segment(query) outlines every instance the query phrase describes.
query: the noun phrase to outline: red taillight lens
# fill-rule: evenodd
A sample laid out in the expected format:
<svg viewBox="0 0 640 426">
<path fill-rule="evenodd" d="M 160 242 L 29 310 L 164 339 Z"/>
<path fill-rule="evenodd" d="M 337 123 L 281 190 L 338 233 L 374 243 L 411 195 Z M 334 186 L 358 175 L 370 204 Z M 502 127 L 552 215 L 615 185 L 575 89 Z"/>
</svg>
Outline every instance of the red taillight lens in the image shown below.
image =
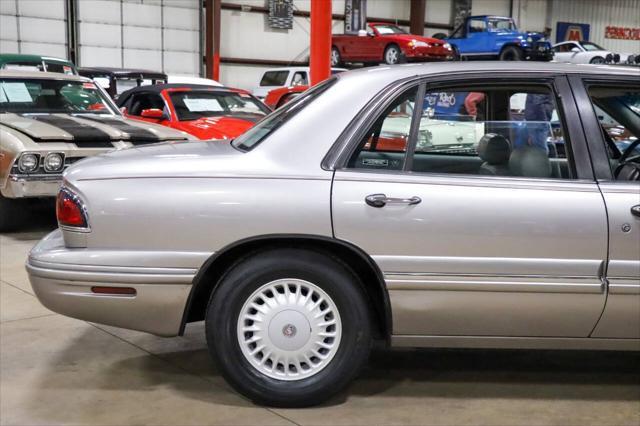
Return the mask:
<svg viewBox="0 0 640 426">
<path fill-rule="evenodd" d="M 87 221 L 81 204 L 77 196 L 66 189 L 63 189 L 59 192 L 56 204 L 56 213 L 59 224 L 65 226 L 87 228 Z"/>
</svg>

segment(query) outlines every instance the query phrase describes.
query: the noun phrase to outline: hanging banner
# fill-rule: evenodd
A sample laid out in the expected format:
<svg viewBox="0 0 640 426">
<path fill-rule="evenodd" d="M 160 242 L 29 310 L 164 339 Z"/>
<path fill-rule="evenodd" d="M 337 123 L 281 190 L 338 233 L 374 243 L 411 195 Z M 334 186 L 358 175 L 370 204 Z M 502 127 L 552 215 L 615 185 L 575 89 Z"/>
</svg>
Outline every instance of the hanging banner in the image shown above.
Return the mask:
<svg viewBox="0 0 640 426">
<path fill-rule="evenodd" d="M 366 29 L 366 0 L 345 0 L 345 9 L 344 32 L 346 34 L 357 34 L 359 30 Z"/>
<path fill-rule="evenodd" d="M 607 26 L 605 29 L 605 38 L 613 39 L 630 40 L 640 40 L 640 28 L 633 28 L 614 26 Z"/>
<path fill-rule="evenodd" d="M 556 29 L 556 42 L 571 41 L 588 41 L 590 34 L 590 24 L 575 23 L 563 22 L 558 22 Z"/>
<path fill-rule="evenodd" d="M 269 6 L 268 23 L 271 28 L 280 29 L 293 29 L 293 0 L 269 0 Z"/>
</svg>

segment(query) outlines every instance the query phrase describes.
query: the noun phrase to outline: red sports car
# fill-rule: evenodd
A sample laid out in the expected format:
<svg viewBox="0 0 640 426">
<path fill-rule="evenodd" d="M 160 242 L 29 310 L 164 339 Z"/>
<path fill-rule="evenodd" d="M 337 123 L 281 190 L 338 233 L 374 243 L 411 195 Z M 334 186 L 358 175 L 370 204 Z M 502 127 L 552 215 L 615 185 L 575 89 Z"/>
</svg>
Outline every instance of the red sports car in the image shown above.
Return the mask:
<svg viewBox="0 0 640 426">
<path fill-rule="evenodd" d="M 126 117 L 160 124 L 187 132 L 202 140 L 219 139 L 233 139 L 246 131 L 258 121 L 271 112 L 269 108 L 248 92 L 241 90 L 199 85 L 171 84 L 157 84 L 137 87 L 122 93 L 116 102 Z"/>
<path fill-rule="evenodd" d="M 346 62 L 360 62 L 367 63 L 371 62 L 393 64 L 409 61 L 424 61 L 453 59 L 454 53 L 451 47 L 447 42 L 433 38 L 414 35 L 408 33 L 396 25 L 375 22 L 367 24 L 367 31 L 362 30 L 358 35 L 333 35 L 332 40 L 331 65 L 335 67 Z"/>
</svg>

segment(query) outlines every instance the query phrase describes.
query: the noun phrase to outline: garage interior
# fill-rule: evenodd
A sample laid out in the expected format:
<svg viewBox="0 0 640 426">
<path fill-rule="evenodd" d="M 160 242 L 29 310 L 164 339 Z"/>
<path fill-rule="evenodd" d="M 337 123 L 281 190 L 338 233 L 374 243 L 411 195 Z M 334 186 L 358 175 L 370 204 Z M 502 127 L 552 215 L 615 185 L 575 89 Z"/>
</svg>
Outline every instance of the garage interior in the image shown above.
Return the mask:
<svg viewBox="0 0 640 426">
<path fill-rule="evenodd" d="M 24 267 L 28 252 L 38 241 L 58 226 L 48 206 L 33 206 L 20 230 L 0 235 L 0 425 L 69 424 L 96 425 L 210 425 L 448 425 L 471 424 L 498 425 L 640 425 L 640 354 L 636 352 L 457 349 L 401 349 L 375 348 L 367 366 L 355 382 L 328 403 L 306 409 L 261 408 L 234 391 L 220 375 L 207 350 L 203 322 L 188 325 L 185 335 L 168 339 L 144 333 L 76 320 L 51 312 L 36 299 Z M 269 24 L 269 3 L 263 0 L 0 0 L 0 53 L 38 54 L 65 58 L 82 67 L 144 68 L 174 75 L 205 77 L 235 88 L 253 91 L 266 69 L 309 65 L 312 28 L 311 3 L 318 0 L 293 0 L 292 29 L 273 29 Z M 592 41 L 612 51 L 640 53 L 640 40 L 605 38 L 606 26 L 640 28 L 640 0 L 465 0 L 472 15 L 512 16 L 521 30 L 547 32 L 555 43 L 558 22 L 589 23 Z M 429 36 L 453 30 L 458 0 L 367 0 L 367 20 L 396 24 L 412 33 Z M 342 33 L 345 25 L 345 0 L 331 0 L 333 33 Z"/>
</svg>

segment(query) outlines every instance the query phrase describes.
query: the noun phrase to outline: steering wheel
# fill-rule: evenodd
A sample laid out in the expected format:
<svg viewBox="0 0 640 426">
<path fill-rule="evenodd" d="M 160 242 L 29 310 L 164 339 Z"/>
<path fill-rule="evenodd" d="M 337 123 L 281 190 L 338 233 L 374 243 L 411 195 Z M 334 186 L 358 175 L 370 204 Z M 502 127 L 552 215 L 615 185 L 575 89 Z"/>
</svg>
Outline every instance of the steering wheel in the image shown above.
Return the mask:
<svg viewBox="0 0 640 426">
<path fill-rule="evenodd" d="M 619 159 L 619 163 L 614 174 L 616 179 L 621 180 L 628 180 L 635 181 L 640 180 L 640 163 L 633 161 L 640 158 L 640 155 L 632 156 L 631 155 L 635 148 L 640 145 L 640 139 L 637 139 L 628 146 L 621 155 Z"/>
</svg>

